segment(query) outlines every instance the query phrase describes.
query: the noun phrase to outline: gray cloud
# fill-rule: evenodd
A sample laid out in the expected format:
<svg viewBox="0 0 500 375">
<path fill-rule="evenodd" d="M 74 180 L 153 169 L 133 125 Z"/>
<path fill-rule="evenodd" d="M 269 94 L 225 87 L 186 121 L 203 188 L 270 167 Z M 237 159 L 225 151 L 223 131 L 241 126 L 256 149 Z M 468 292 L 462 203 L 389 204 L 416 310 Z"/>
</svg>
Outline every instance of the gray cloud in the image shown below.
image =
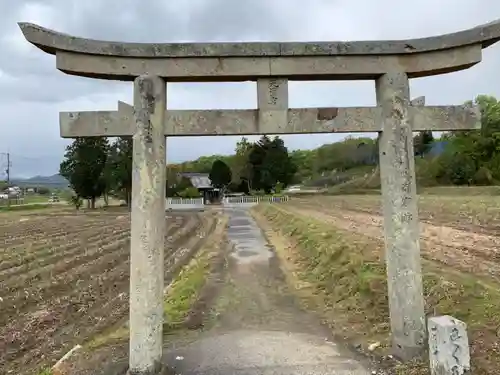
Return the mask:
<svg viewBox="0 0 500 375">
<path fill-rule="evenodd" d="M 94 0 L 79 1 L 73 0 L 2 0 L 3 9 L 0 15 L 0 101 L 1 121 L 0 152 L 11 152 L 19 157 L 13 159 L 13 173 L 21 175 L 55 173 L 68 141 L 58 138 L 58 111 L 114 109 L 118 100 L 132 101 L 132 88 L 130 84 L 94 80 L 68 76 L 56 70 L 54 57 L 46 55 L 25 41 L 16 25 L 17 21 L 28 21 L 74 35 L 99 39 L 146 42 L 185 41 L 292 41 L 392 39 L 420 37 L 456 31 L 490 21 L 500 16 L 500 2 L 492 0 L 476 0 L 473 7 L 469 0 L 442 0 L 438 3 L 428 0 L 411 3 L 392 0 L 359 0 L 355 2 L 344 0 L 277 0 L 273 1 L 191 0 L 178 1 Z M 482 63 L 466 71 L 442 76 L 412 80 L 412 96 L 425 95 L 429 104 L 457 104 L 482 93 L 500 96 L 500 45 L 486 49 Z M 255 83 L 227 83 L 222 84 L 173 84 L 168 87 L 168 108 L 256 108 Z M 290 84 L 290 103 L 291 107 L 375 105 L 373 82 L 302 82 Z M 206 154 L 232 152 L 236 140 L 232 137 L 171 139 L 167 142 L 169 161 L 185 160 Z M 312 135 L 308 136 L 286 136 L 286 144 L 292 148 L 308 148 L 339 139 L 339 135 Z"/>
</svg>

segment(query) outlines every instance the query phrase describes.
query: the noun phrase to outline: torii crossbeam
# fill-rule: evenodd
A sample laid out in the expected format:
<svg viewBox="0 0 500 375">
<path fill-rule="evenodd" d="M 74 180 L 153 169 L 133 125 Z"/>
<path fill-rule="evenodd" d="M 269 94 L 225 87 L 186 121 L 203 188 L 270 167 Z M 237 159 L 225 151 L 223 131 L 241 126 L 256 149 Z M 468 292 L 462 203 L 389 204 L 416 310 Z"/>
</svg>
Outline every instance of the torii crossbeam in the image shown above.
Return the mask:
<svg viewBox="0 0 500 375">
<path fill-rule="evenodd" d="M 412 130 L 456 130 L 477 129 L 480 123 L 479 111 L 473 106 L 424 106 L 422 102 L 410 104 L 409 79 L 446 73 L 467 69 L 481 61 L 483 49 L 500 40 L 500 20 L 463 31 L 440 36 L 408 40 L 293 43 L 122 43 L 78 38 L 26 23 L 19 24 L 27 40 L 45 52 L 56 55 L 56 67 L 67 74 L 113 80 L 134 81 L 134 107 L 120 104 L 117 111 L 61 113 L 61 136 L 66 137 L 89 136 L 134 136 L 131 243 L 130 342 L 129 374 L 152 374 L 159 371 L 162 353 L 163 241 L 165 210 L 165 136 L 329 133 L 334 132 L 380 132 L 379 145 L 391 330 L 394 352 L 400 358 L 410 358 L 421 352 L 425 345 L 426 330 L 422 284 Z M 168 82 L 257 81 L 258 110 L 237 111 L 166 111 L 166 88 L 164 79 Z M 288 109 L 288 80 L 368 80 L 376 81 L 377 107 Z"/>
<path fill-rule="evenodd" d="M 306 108 L 288 109 L 286 115 L 287 119 L 285 123 L 271 122 L 264 126 L 259 120 L 259 110 L 167 110 L 163 127 L 165 136 L 205 136 L 228 135 L 293 134 L 328 133 L 382 132 L 382 109 L 378 107 L 353 107 L 331 108 Z M 133 106 L 119 101 L 117 111 L 60 112 L 60 133 L 62 138 L 72 138 L 84 136 L 102 136 L 106 137 L 125 136 L 133 136 L 136 128 L 133 116 Z M 431 130 L 438 131 L 466 130 L 480 128 L 479 114 L 477 106 L 458 105 L 460 106 L 445 106 L 409 107 L 409 114 L 413 119 L 413 131 Z"/>
</svg>

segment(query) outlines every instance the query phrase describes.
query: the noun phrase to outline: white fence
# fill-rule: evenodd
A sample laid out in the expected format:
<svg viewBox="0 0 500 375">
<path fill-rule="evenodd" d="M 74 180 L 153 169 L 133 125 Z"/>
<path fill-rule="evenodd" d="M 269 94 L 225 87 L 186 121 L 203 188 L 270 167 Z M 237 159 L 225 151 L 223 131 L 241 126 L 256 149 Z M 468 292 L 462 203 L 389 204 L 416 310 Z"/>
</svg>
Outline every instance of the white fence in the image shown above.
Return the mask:
<svg viewBox="0 0 500 375">
<path fill-rule="evenodd" d="M 289 201 L 289 196 L 239 196 L 235 197 L 225 197 L 223 200 L 223 206 L 252 206 L 256 205 L 260 203 L 280 203 Z"/>
<path fill-rule="evenodd" d="M 15 198 L 17 197 L 12 197 L 8 198 L 3 196 L 4 195 L 0 195 L 0 206 L 15 205 L 20 205 L 24 204 L 24 199 L 23 197 Z"/>
<path fill-rule="evenodd" d="M 166 198 L 166 210 L 204 210 L 204 198 L 181 198 L 175 197 L 173 198 Z"/>
<path fill-rule="evenodd" d="M 259 203 L 280 203 L 289 201 L 289 196 L 237 196 L 235 197 L 225 197 L 222 201 L 223 206 L 228 207 L 250 207 L 258 204 Z M 166 210 L 203 210 L 205 206 L 203 198 L 183 198 L 176 197 L 172 198 L 166 198 Z"/>
</svg>

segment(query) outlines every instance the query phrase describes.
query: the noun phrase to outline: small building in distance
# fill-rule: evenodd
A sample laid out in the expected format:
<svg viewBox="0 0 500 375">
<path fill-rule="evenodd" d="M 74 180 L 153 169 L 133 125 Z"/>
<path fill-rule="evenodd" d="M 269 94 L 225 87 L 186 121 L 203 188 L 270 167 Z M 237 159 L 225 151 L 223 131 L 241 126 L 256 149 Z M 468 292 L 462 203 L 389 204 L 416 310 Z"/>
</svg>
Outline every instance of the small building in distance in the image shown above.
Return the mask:
<svg viewBox="0 0 500 375">
<path fill-rule="evenodd" d="M 181 172 L 177 174 L 179 178 L 188 178 L 193 186 L 200 192 L 204 200 L 204 204 L 211 203 L 216 203 L 220 202 L 220 190 L 212 186 L 210 178 L 208 173 L 186 172 Z"/>
<path fill-rule="evenodd" d="M 22 190 L 20 187 L 16 186 L 12 186 L 10 187 L 9 187 L 4 190 L 4 194 L 6 194 L 10 197 L 20 197 L 22 194 Z"/>
</svg>

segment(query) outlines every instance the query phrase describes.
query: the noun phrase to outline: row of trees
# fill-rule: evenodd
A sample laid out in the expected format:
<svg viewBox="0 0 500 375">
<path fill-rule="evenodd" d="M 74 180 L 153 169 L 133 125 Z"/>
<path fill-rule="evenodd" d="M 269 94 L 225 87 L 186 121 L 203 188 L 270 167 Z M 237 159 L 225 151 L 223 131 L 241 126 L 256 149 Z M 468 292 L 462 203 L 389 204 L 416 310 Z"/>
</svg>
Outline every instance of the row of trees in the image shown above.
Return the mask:
<svg viewBox="0 0 500 375">
<path fill-rule="evenodd" d="M 497 184 L 500 180 L 500 103 L 495 97 L 482 95 L 477 97 L 475 102 L 480 108 L 482 116 L 481 123 L 481 129 L 462 132 L 452 132 L 444 134 L 440 139 L 445 145 L 442 153 L 437 157 L 427 160 L 420 169 L 420 173 L 426 180 L 437 184 L 476 185 L 488 185 Z"/>
<path fill-rule="evenodd" d="M 338 178 L 344 172 L 362 167 L 372 166 L 375 167 L 378 163 L 379 156 L 378 145 L 378 139 L 374 139 L 365 137 L 349 137 L 339 142 L 324 145 L 316 149 L 310 150 L 299 150 L 291 152 L 291 157 L 297 168 L 297 172 L 294 176 L 294 182 L 315 185 L 334 184 Z M 433 136 L 431 131 L 418 132 L 414 137 L 414 148 L 415 156 L 423 157 L 429 153 L 433 143 Z"/>
<path fill-rule="evenodd" d="M 235 153 L 231 158 L 226 158 L 226 160 L 218 159 L 213 163 L 210 172 L 210 178 L 214 186 L 225 189 L 244 192 L 261 191 L 267 193 L 278 190 L 290 184 L 293 180 L 294 176 L 297 171 L 297 166 L 289 154 L 287 149 L 282 139 L 278 137 L 271 138 L 267 136 L 263 136 L 256 142 L 249 142 L 247 138 L 243 138 L 237 143 Z"/>
<path fill-rule="evenodd" d="M 500 102 L 493 96 L 479 95 L 473 103 L 479 106 L 481 113 L 481 130 L 445 132 L 438 139 L 434 139 L 432 132 L 428 131 L 417 133 L 414 137 L 414 153 L 417 158 L 417 177 L 419 185 L 491 185 L 500 183 Z M 303 150 L 292 152 L 291 156 L 297 166 L 298 171 L 295 177 L 297 181 L 314 183 L 327 181 L 329 176 L 338 176 L 339 172 L 354 170 L 360 167 L 370 166 L 375 167 L 378 163 L 378 147 L 376 139 L 362 138 L 348 138 L 343 141 L 322 146 L 314 150 Z"/>
<path fill-rule="evenodd" d="M 88 199 L 91 207 L 95 208 L 96 198 L 103 196 L 106 202 L 110 194 L 125 200 L 129 205 L 131 197 L 132 173 L 132 138 L 118 138 L 111 144 L 107 138 L 99 137 L 77 138 L 66 149 L 63 161 L 60 166 L 60 174 L 67 179 L 76 195 L 76 199 Z"/>
<path fill-rule="evenodd" d="M 245 138 L 238 142 L 235 155 L 231 157 L 222 157 L 200 158 L 199 163 L 204 165 L 195 164 L 186 169 L 186 163 L 167 166 L 167 196 L 191 196 L 199 194 L 188 178 L 179 177 L 179 172 L 189 172 L 210 173 L 210 177 L 214 186 L 227 190 L 249 192 L 255 190 L 270 192 L 278 186 L 286 186 L 292 181 L 297 169 L 284 144 L 283 140 L 278 137 L 272 139 L 264 135 L 256 142 L 250 142 Z M 87 199 L 93 209 L 97 198 L 103 196 L 106 202 L 109 196 L 113 196 L 125 200 L 129 205 L 131 197 L 132 175 L 132 138 L 118 138 L 112 142 L 102 136 L 93 138 L 77 138 L 66 149 L 65 155 L 60 167 L 60 174 L 67 179 L 76 196 L 76 199 Z"/>
</svg>

